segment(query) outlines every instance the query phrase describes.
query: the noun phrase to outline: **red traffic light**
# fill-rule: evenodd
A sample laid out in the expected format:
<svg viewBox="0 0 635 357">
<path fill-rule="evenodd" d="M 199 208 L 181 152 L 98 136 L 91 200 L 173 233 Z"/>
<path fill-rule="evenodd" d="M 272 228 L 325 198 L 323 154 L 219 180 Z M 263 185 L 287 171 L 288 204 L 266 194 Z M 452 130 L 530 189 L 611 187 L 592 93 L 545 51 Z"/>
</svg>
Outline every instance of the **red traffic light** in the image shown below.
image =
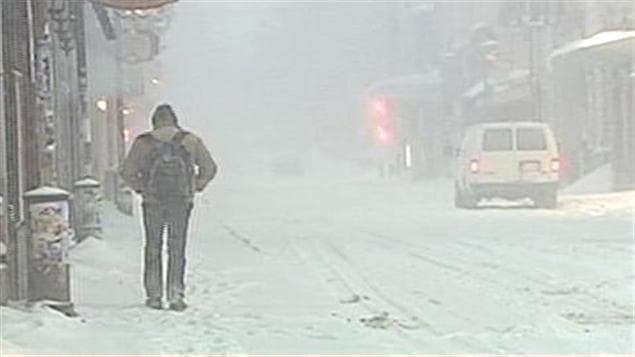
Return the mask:
<svg viewBox="0 0 635 357">
<path fill-rule="evenodd" d="M 372 100 L 370 104 L 370 115 L 372 122 L 372 132 L 375 142 L 382 144 L 388 144 L 392 142 L 394 138 L 394 128 L 392 115 L 390 101 L 384 97 L 379 97 Z"/>
<path fill-rule="evenodd" d="M 373 101 L 372 103 L 372 107 L 371 107 L 373 115 L 383 117 L 389 115 L 389 104 L 385 97 L 384 99 L 382 96 L 382 98 L 378 98 Z"/>
</svg>

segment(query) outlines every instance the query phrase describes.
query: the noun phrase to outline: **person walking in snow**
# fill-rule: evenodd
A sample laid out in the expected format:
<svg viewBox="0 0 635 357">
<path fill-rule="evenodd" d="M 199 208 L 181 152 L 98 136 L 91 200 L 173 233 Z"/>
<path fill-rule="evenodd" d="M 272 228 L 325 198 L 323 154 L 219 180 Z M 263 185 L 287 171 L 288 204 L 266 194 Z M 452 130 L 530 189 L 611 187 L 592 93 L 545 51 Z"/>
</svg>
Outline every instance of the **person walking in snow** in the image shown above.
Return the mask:
<svg viewBox="0 0 635 357">
<path fill-rule="evenodd" d="M 120 171 L 121 176 L 127 185 L 143 197 L 142 207 L 145 232 L 144 285 L 147 296 L 146 306 L 156 309 L 163 309 L 163 267 L 162 260 L 163 234 L 166 229 L 168 257 L 167 282 L 167 301 L 171 310 L 182 311 L 187 307 L 184 298 L 185 250 L 189 220 L 195 192 L 201 192 L 215 176 L 217 172 L 217 166 L 207 149 L 199 137 L 182 129 L 178 124 L 177 118 L 170 105 L 162 104 L 156 108 L 151 118 L 153 129 L 137 137 L 122 165 Z"/>
</svg>

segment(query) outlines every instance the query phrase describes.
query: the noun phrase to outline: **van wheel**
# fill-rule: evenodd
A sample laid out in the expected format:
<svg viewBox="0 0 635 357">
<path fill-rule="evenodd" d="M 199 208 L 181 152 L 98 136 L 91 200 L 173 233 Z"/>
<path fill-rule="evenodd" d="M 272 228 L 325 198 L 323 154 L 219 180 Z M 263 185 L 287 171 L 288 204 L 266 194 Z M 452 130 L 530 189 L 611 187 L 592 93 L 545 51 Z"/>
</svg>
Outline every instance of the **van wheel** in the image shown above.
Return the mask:
<svg viewBox="0 0 635 357">
<path fill-rule="evenodd" d="M 463 195 L 459 187 L 458 188 L 458 184 L 455 183 L 454 188 L 454 206 L 457 208 L 465 208 L 463 200 L 464 200 Z"/>
<path fill-rule="evenodd" d="M 553 209 L 557 208 L 557 193 L 553 192 L 549 193 L 545 193 L 545 194 L 540 196 L 535 199 L 535 203 L 537 207 L 545 209 Z"/>
<path fill-rule="evenodd" d="M 455 184 L 454 201 L 455 207 L 459 208 L 463 208 L 470 209 L 476 208 L 478 201 L 478 199 L 469 194 L 464 192 L 459 188 L 457 184 Z"/>
<path fill-rule="evenodd" d="M 472 209 L 476 208 L 479 201 L 478 197 L 476 197 L 473 195 L 466 193 L 463 196 L 463 202 L 464 208 L 471 209 Z"/>
</svg>

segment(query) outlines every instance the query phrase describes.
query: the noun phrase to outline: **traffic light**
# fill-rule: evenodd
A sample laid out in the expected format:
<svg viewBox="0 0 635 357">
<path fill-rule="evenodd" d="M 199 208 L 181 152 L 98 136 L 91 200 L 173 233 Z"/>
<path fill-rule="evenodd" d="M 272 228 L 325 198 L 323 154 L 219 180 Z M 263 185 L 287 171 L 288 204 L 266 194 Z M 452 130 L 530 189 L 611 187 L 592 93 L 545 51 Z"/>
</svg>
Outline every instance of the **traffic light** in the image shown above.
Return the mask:
<svg viewBox="0 0 635 357">
<path fill-rule="evenodd" d="M 383 144 L 390 144 L 394 139 L 394 132 L 393 115 L 390 101 L 384 97 L 378 97 L 371 101 L 370 112 L 372 122 L 373 136 L 376 142 Z"/>
</svg>

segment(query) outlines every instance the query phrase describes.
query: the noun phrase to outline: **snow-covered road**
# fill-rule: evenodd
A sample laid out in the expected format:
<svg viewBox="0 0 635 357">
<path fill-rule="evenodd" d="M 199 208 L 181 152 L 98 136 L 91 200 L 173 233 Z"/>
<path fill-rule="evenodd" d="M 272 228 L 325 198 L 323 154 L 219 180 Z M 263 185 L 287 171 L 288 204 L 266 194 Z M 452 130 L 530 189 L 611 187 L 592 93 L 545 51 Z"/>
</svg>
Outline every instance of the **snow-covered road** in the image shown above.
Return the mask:
<svg viewBox="0 0 635 357">
<path fill-rule="evenodd" d="M 198 201 L 192 222 L 187 276 L 189 309 L 182 313 L 144 309 L 140 278 L 142 233 L 138 218 L 122 217 L 108 207 L 104 218 L 108 228 L 104 240 L 90 240 L 72 250 L 74 300 L 82 318 L 72 320 L 40 307 L 31 313 L 1 308 L 3 352 L 121 354 L 191 353 L 382 353 L 633 353 L 634 289 L 633 192 L 595 195 L 563 195 L 559 210 L 549 211 L 520 207 L 500 207 L 467 211 L 452 208 L 451 182 L 378 181 L 365 179 L 325 183 L 287 182 L 227 185 L 222 180 Z"/>
</svg>

